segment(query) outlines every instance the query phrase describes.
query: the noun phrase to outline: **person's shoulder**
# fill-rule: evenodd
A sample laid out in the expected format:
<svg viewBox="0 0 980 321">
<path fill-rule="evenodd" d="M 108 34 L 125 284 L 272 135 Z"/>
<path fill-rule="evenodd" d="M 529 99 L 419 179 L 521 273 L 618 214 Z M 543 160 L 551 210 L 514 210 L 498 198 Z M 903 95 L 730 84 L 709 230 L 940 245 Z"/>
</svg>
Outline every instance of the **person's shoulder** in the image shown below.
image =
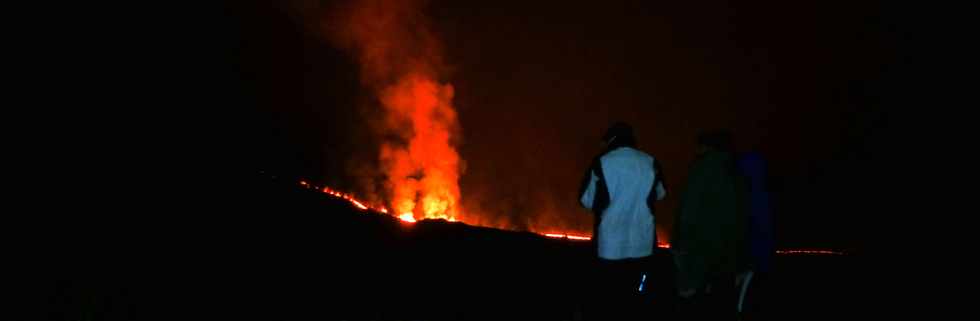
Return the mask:
<svg viewBox="0 0 980 321">
<path fill-rule="evenodd" d="M 645 154 L 641 151 L 632 147 L 618 147 L 620 148 L 613 149 L 606 152 L 602 157 L 605 158 L 612 158 L 635 157 Z"/>
<path fill-rule="evenodd" d="M 623 147 L 610 151 L 603 156 L 601 160 L 605 163 L 624 163 L 622 162 L 631 163 L 654 163 L 654 157 L 641 150 L 631 147 Z"/>
<path fill-rule="evenodd" d="M 629 148 L 632 154 L 636 157 L 652 162 L 656 160 L 656 158 L 652 155 L 642 150 L 635 148 Z"/>
</svg>

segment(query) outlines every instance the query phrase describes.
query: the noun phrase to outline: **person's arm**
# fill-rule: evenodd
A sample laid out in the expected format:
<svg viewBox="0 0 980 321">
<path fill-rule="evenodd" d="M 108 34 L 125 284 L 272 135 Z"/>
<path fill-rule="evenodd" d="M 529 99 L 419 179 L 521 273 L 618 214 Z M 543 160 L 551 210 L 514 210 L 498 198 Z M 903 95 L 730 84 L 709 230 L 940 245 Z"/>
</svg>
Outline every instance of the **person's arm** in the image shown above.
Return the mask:
<svg viewBox="0 0 980 321">
<path fill-rule="evenodd" d="M 664 173 L 658 161 L 654 160 L 654 167 L 656 178 L 656 184 L 655 188 L 656 194 L 656 200 L 659 201 L 663 200 L 667 194 L 667 190 L 664 183 L 665 179 Z"/>
<path fill-rule="evenodd" d="M 691 167 L 688 173 L 686 184 L 680 196 L 680 203 L 677 209 L 671 247 L 677 252 L 682 253 L 688 250 L 697 235 L 696 226 L 701 205 L 704 200 L 700 199 L 705 187 L 704 176 L 705 167 L 702 161 L 698 160 Z"/>
<path fill-rule="evenodd" d="M 667 191 L 662 181 L 658 182 L 657 189 L 657 199 L 658 201 L 662 201 L 667 195 Z"/>
<path fill-rule="evenodd" d="M 580 194 L 580 201 L 585 208 L 589 209 L 598 216 L 601 216 L 604 210 L 608 207 L 610 200 L 610 196 L 605 181 L 600 154 L 594 159 L 588 171 L 583 179 L 583 185 Z"/>
<path fill-rule="evenodd" d="M 580 193 L 579 198 L 582 206 L 586 208 L 591 210 L 593 206 L 597 180 L 598 182 L 598 178 L 590 168 L 587 172 L 583 180 L 582 188 L 580 188 Z"/>
<path fill-rule="evenodd" d="M 658 163 L 654 158 L 653 163 L 653 171 L 654 179 L 647 196 L 646 201 L 651 214 L 654 215 L 655 210 L 655 202 L 663 200 L 666 196 L 667 192 L 663 180 L 663 173 Z"/>
</svg>

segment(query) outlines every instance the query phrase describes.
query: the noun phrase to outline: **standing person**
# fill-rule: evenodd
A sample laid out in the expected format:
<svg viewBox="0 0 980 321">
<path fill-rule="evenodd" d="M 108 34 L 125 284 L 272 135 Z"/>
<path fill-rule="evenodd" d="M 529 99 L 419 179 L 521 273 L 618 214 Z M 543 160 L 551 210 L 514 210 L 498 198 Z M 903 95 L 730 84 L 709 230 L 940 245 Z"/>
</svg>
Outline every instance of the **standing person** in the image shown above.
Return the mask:
<svg viewBox="0 0 980 321">
<path fill-rule="evenodd" d="M 580 193 L 580 201 L 583 206 L 593 211 L 595 215 L 594 243 L 599 266 L 598 293 L 601 315 L 591 316 L 596 320 L 620 320 L 630 318 L 641 312 L 644 305 L 640 300 L 649 279 L 649 266 L 657 240 L 655 229 L 653 203 L 664 198 L 667 192 L 659 177 L 655 157 L 637 149 L 632 127 L 624 122 L 617 122 L 608 129 L 603 137 L 604 152 L 595 159 L 585 175 Z"/>
<path fill-rule="evenodd" d="M 757 306 L 764 300 L 764 285 L 772 266 L 772 262 L 775 252 L 772 215 L 769 192 L 766 182 L 767 175 L 766 162 L 760 152 L 747 152 L 738 159 L 738 166 L 741 173 L 746 179 L 748 183 L 749 206 L 747 226 L 747 237 L 746 242 L 749 249 L 748 269 L 739 275 L 737 279 L 739 294 L 737 306 L 737 311 L 740 315 L 747 311 L 746 301 L 750 300 L 748 305 Z M 751 301 L 748 296 L 750 289 L 752 293 Z"/>
<path fill-rule="evenodd" d="M 742 249 L 744 228 L 743 218 L 747 207 L 744 180 L 738 173 L 732 151 L 732 140 L 730 132 L 719 130 L 698 135 L 697 157 L 690 169 L 685 187 L 681 195 L 672 242 L 672 247 L 677 268 L 677 289 L 686 310 L 694 309 L 691 313 L 731 310 L 722 298 L 734 292 L 735 276 L 741 265 L 739 253 Z"/>
</svg>

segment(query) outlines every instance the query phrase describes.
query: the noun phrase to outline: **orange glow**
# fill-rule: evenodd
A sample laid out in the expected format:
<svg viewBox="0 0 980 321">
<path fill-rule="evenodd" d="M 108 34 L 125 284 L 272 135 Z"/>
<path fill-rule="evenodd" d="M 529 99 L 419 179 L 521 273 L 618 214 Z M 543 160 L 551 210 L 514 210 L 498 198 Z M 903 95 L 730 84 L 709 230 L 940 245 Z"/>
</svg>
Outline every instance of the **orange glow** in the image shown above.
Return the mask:
<svg viewBox="0 0 980 321">
<path fill-rule="evenodd" d="M 559 233 L 545 233 L 544 236 L 552 238 L 559 238 L 573 240 L 586 241 L 591 240 L 591 237 L 585 236 L 579 236 L 567 234 Z"/>
<path fill-rule="evenodd" d="M 369 206 L 366 202 L 359 200 L 352 195 L 340 192 L 327 187 L 321 189 L 323 193 L 348 201 L 354 206 L 362 210 L 372 210 L 382 214 L 389 214 L 387 207 L 381 206 Z M 414 223 L 416 220 L 412 212 L 405 212 L 397 217 L 403 221 Z M 301 185 L 307 186 L 309 184 L 304 181 L 301 181 Z M 454 217 L 448 217 L 448 221 L 455 221 Z M 446 217 L 438 217 L 442 219 Z"/>
<path fill-rule="evenodd" d="M 561 233 L 545 233 L 540 235 L 552 238 L 566 239 L 570 240 L 583 241 L 589 241 L 592 239 L 591 236 L 581 236 L 569 234 Z M 657 247 L 665 249 L 669 249 L 671 244 L 665 243 L 657 243 Z"/>
<path fill-rule="evenodd" d="M 412 213 L 405 213 L 399 216 L 399 218 L 403 221 L 411 223 L 415 223 L 416 221 Z"/>
<path fill-rule="evenodd" d="M 789 255 L 795 254 L 816 255 L 846 255 L 842 252 L 835 251 L 829 250 L 778 250 L 776 254 Z"/>
<path fill-rule="evenodd" d="M 350 202 L 359 208 L 363 210 L 367 210 L 369 208 L 356 200 L 352 199 L 349 199 Z"/>
<path fill-rule="evenodd" d="M 366 210 L 371 209 L 366 205 L 349 194 L 345 194 L 329 188 L 329 187 L 322 188 L 322 192 L 329 195 L 346 200 L 356 207 L 362 210 Z M 308 185 L 305 181 L 301 181 L 301 185 Z"/>
<path fill-rule="evenodd" d="M 348 201 L 354 206 L 362 210 L 371 211 L 382 214 L 391 215 L 387 207 L 383 206 L 374 206 L 356 198 L 351 194 L 344 193 L 327 187 L 320 189 L 325 194 Z M 441 219 L 450 222 L 459 222 L 455 215 L 441 213 L 450 202 L 446 200 L 439 200 L 430 203 L 428 211 L 423 209 L 423 219 Z M 544 236 L 578 241 L 587 241 L 592 239 L 588 236 L 582 236 L 563 233 L 545 233 Z M 414 211 L 404 211 L 399 215 L 392 215 L 402 221 L 410 223 L 417 222 Z M 404 208 L 414 209 L 415 201 L 408 199 L 396 204 Z M 305 186 L 311 186 L 306 181 L 300 181 L 300 185 Z M 423 208 L 426 206 L 423 200 Z"/>
<path fill-rule="evenodd" d="M 443 46 L 424 15 L 420 15 L 422 2 L 398 0 L 375 0 L 371 1 L 352 1 L 351 5 L 339 7 L 326 24 L 331 32 L 331 40 L 339 47 L 348 51 L 357 58 L 362 85 L 373 93 L 379 106 L 371 106 L 372 115 L 376 115 L 370 127 L 383 139 L 378 147 L 379 168 L 385 179 L 378 188 L 387 197 L 385 205 L 400 217 L 407 213 L 419 219 L 466 220 L 461 204 L 459 182 L 462 161 L 457 150 L 461 128 L 453 102 L 455 90 L 447 74 L 453 68 L 444 61 Z"/>
<path fill-rule="evenodd" d="M 328 187 L 323 187 L 322 192 L 329 195 L 346 200 L 356 207 L 362 210 L 373 210 L 378 213 L 390 215 L 387 207 L 381 206 L 372 207 L 367 205 L 350 194 L 341 193 Z M 778 250 L 776 254 L 785 255 L 847 255 L 843 252 L 830 250 L 808 249 L 791 249 L 787 250 Z M 562 239 L 576 241 L 591 241 L 591 236 L 583 236 L 564 233 L 537 233 L 543 236 L 551 238 Z M 458 222 L 454 215 L 441 214 L 437 211 L 433 211 L 426 215 L 423 219 L 443 219 L 452 222 Z M 409 223 L 413 223 L 417 222 L 413 211 L 406 211 L 396 217 L 400 220 Z M 670 243 L 659 243 L 657 246 L 664 249 L 671 249 Z M 411 204 L 413 210 L 415 202 L 412 200 L 403 200 L 403 205 Z M 311 186 L 305 181 L 300 181 L 300 185 L 307 187 Z M 437 204 L 433 206 L 441 206 L 441 204 Z"/>
<path fill-rule="evenodd" d="M 388 123 L 401 123 L 410 126 L 411 130 L 398 130 L 407 143 L 384 143 L 379 156 L 387 173 L 388 180 L 385 185 L 393 197 L 391 205 L 397 213 L 416 213 L 425 219 L 435 219 L 456 220 L 456 216 L 460 211 L 459 168 L 460 158 L 453 143 L 454 129 L 458 126 L 456 113 L 452 105 L 454 91 L 451 85 L 437 83 L 432 75 L 417 72 L 404 75 L 395 83 L 385 88 L 380 94 L 382 105 L 388 112 Z"/>
<path fill-rule="evenodd" d="M 324 194 L 330 195 L 348 201 L 352 205 L 362 210 L 367 210 L 382 214 L 389 215 L 388 208 L 383 206 L 372 206 L 363 201 L 359 200 L 350 194 L 342 193 L 325 186 L 322 190 Z M 808 249 L 792 249 L 788 250 L 779 250 L 775 253 L 782 255 L 847 255 L 843 252 L 830 250 Z M 444 208 L 442 206 L 450 203 L 446 200 L 442 200 L 433 205 L 437 208 L 428 212 L 423 211 L 423 219 L 442 219 L 451 222 L 457 222 L 456 216 L 440 213 Z M 590 241 L 593 237 L 563 233 L 537 233 L 543 236 L 558 239 L 563 239 L 575 241 Z M 414 211 L 403 211 L 401 215 L 393 216 L 404 222 L 413 223 L 417 222 Z M 415 202 L 409 199 L 402 201 L 401 205 L 414 210 Z M 658 243 L 657 247 L 665 249 L 670 249 L 670 243 Z M 311 185 L 305 181 L 299 181 L 300 185 L 308 187 Z M 427 206 L 423 200 L 423 207 Z"/>
</svg>

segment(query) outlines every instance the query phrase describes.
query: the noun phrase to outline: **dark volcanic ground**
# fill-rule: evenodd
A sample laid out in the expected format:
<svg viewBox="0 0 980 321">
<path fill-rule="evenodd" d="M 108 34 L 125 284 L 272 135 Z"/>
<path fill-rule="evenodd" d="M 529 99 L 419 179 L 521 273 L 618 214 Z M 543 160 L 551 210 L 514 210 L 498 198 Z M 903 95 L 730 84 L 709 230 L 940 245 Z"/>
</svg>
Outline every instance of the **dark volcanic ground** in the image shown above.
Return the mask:
<svg viewBox="0 0 980 321">
<path fill-rule="evenodd" d="M 244 205 L 223 209 L 196 208 L 178 216 L 161 215 L 123 231 L 91 222 L 48 232 L 56 238 L 39 241 L 42 247 L 25 249 L 12 261 L 28 263 L 12 272 L 17 313 L 7 320 L 169 320 L 192 319 L 227 320 L 576 320 L 589 302 L 592 263 L 589 243 L 545 238 L 534 234 L 494 230 L 441 221 L 423 221 L 412 225 L 390 217 L 357 211 L 345 201 L 299 187 L 293 182 L 261 176 L 237 190 Z M 852 312 L 862 294 L 863 263 L 858 257 L 852 256 L 779 256 L 768 289 L 773 294 L 757 315 L 779 320 L 824 319 Z M 662 266 L 654 285 L 655 302 L 668 313 L 673 305 L 669 266 Z M 674 319 L 667 314 L 652 319 Z"/>
</svg>

